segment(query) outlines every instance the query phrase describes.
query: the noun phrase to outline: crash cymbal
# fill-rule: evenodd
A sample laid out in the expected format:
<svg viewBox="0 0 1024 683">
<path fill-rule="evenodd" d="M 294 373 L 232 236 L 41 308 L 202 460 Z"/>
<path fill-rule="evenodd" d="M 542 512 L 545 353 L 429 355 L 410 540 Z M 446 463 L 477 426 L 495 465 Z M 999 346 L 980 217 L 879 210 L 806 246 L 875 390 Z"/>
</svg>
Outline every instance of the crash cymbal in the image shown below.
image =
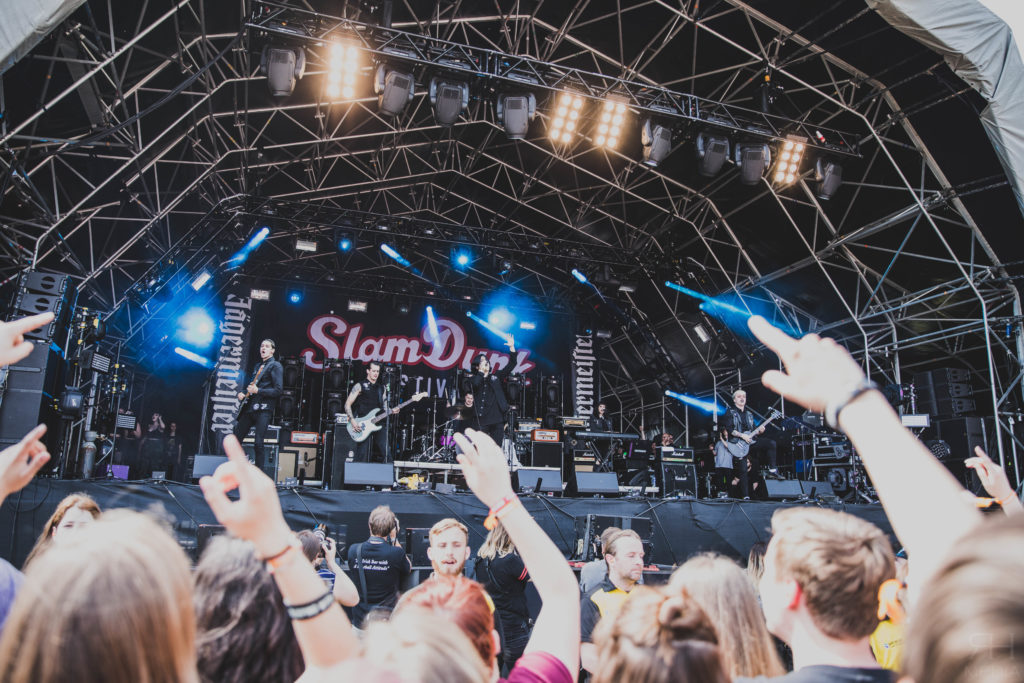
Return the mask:
<svg viewBox="0 0 1024 683">
<path fill-rule="evenodd" d="M 468 410 L 466 406 L 462 404 L 455 405 L 446 407 L 445 414 L 447 419 L 462 419 L 463 411 Z"/>
</svg>

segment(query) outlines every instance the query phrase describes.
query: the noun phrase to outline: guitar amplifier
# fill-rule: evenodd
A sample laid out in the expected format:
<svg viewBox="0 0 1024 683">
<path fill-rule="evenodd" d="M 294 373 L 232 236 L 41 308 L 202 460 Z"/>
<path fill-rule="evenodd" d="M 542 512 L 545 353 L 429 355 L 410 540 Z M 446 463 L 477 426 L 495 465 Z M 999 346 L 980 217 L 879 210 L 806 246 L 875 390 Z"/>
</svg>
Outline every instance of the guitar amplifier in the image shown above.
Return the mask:
<svg viewBox="0 0 1024 683">
<path fill-rule="evenodd" d="M 280 426 L 272 425 L 268 425 L 264 438 L 264 444 L 278 444 L 280 439 Z M 255 443 L 254 428 L 253 426 L 242 440 L 242 444 L 251 444 Z"/>
<path fill-rule="evenodd" d="M 661 487 L 664 496 L 681 495 L 697 497 L 698 491 L 698 479 L 695 465 L 691 463 L 663 461 L 661 469 L 662 478 Z"/>
<path fill-rule="evenodd" d="M 692 448 L 661 447 L 660 450 L 661 459 L 663 463 L 685 463 L 690 464 L 694 463 L 694 452 Z"/>
<path fill-rule="evenodd" d="M 532 440 L 535 442 L 560 442 L 560 434 L 559 430 L 536 429 L 532 431 Z"/>
<path fill-rule="evenodd" d="M 272 443 L 265 439 L 264 448 L 265 461 L 263 471 L 276 482 L 284 480 L 278 478 L 278 469 L 279 453 L 276 441 Z M 254 444 L 252 441 L 247 439 L 242 445 L 243 449 L 250 460 L 255 461 Z"/>
<path fill-rule="evenodd" d="M 531 446 L 531 459 L 530 466 L 536 468 L 562 468 L 562 458 L 563 448 L 560 442 L 551 443 L 534 441 Z"/>
<path fill-rule="evenodd" d="M 560 420 L 563 429 L 585 429 L 588 427 L 589 419 L 580 417 L 561 417 Z"/>
</svg>

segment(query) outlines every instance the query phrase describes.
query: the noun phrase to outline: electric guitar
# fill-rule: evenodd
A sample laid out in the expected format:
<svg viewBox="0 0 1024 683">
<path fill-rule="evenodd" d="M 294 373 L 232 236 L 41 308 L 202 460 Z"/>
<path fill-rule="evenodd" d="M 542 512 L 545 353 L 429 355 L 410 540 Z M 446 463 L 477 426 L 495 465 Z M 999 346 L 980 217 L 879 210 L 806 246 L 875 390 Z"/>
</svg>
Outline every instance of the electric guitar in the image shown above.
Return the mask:
<svg viewBox="0 0 1024 683">
<path fill-rule="evenodd" d="M 735 444 L 725 440 L 723 443 L 728 452 L 735 458 L 742 458 L 747 456 L 751 445 L 754 441 L 754 436 L 761 428 L 765 427 L 775 420 L 784 417 L 781 413 L 773 409 L 769 411 L 770 417 L 752 430 L 741 433 L 751 438 L 751 444 L 742 439 Z"/>
<path fill-rule="evenodd" d="M 349 434 L 353 440 L 358 443 L 363 441 L 368 438 L 371 434 L 381 429 L 380 422 L 384 420 L 394 409 L 390 409 L 378 415 L 382 410 L 379 408 L 375 408 L 365 415 L 349 422 L 347 429 Z M 419 401 L 428 396 L 428 392 L 421 392 L 395 407 L 399 410 L 414 402 Z M 358 433 L 354 428 L 356 424 L 361 425 L 362 429 Z"/>
<path fill-rule="evenodd" d="M 234 416 L 234 420 L 236 423 L 243 412 L 253 394 L 245 393 L 244 397 L 239 402 L 239 404 Z M 255 376 L 250 384 L 257 384 L 268 362 L 262 362 Z"/>
</svg>

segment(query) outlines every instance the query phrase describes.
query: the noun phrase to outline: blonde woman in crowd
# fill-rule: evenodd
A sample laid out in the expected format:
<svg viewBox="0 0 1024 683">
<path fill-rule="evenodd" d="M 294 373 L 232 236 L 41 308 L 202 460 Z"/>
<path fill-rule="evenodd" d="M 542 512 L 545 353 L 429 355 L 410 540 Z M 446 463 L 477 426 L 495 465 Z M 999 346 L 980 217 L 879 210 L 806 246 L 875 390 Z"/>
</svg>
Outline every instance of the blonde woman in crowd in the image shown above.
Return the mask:
<svg viewBox="0 0 1024 683">
<path fill-rule="evenodd" d="M 70 537 L 76 530 L 80 530 L 100 516 L 101 512 L 99 505 L 90 497 L 83 493 L 76 493 L 65 497 L 57 506 L 54 512 L 45 524 L 41 533 L 25 561 L 24 566 L 28 566 L 31 562 L 53 542 L 60 542 Z"/>
</svg>

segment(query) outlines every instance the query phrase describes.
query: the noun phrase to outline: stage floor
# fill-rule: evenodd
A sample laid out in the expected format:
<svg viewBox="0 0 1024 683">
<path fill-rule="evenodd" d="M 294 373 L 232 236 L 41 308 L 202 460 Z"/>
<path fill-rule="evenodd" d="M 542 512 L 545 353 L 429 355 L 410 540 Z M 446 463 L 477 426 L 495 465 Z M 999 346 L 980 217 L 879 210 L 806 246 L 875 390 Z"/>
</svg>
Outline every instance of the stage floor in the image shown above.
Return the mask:
<svg viewBox="0 0 1024 683">
<path fill-rule="evenodd" d="M 767 540 L 772 515 L 777 508 L 818 503 L 786 503 L 724 499 L 590 498 L 564 498 L 533 494 L 521 496 L 525 506 L 568 558 L 576 556 L 582 522 L 588 514 L 649 518 L 653 551 L 645 561 L 661 565 L 677 565 L 696 552 L 713 551 L 745 561 L 749 548 L 758 540 Z M 0 526 L 8 534 L 0 546 L 0 555 L 20 567 L 44 524 L 64 496 L 80 491 L 93 497 L 103 509 L 124 508 L 152 511 L 165 519 L 181 544 L 190 554 L 196 551 L 199 525 L 217 524 L 197 485 L 170 482 L 87 481 L 36 479 L 24 490 L 9 497 L 0 509 Z M 368 535 L 367 520 L 370 511 L 379 504 L 389 505 L 398 517 L 402 528 L 428 528 L 441 518 L 456 517 L 469 528 L 471 547 L 478 548 L 487 533 L 482 525 L 488 511 L 472 494 L 425 491 L 326 491 L 319 488 L 278 488 L 287 521 L 295 531 L 325 522 L 333 531 L 344 529 L 345 544 L 364 541 Z M 835 505 L 831 505 L 874 523 L 892 536 L 891 528 L 880 505 Z"/>
</svg>

